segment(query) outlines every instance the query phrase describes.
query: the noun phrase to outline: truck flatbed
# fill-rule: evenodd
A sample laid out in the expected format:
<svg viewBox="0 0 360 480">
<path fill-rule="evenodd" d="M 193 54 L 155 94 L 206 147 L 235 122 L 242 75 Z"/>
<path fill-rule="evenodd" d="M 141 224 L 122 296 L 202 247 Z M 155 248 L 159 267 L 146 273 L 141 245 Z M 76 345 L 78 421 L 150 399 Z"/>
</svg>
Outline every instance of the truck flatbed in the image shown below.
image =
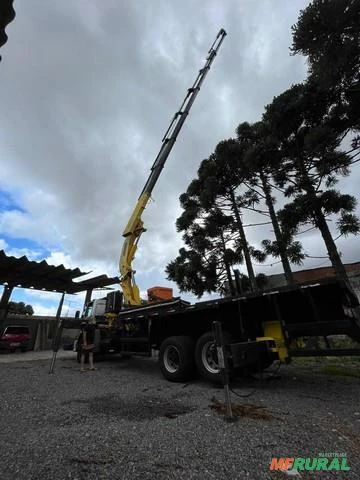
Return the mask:
<svg viewBox="0 0 360 480">
<path fill-rule="evenodd" d="M 279 320 L 288 336 L 293 338 L 303 336 L 325 336 L 339 334 L 345 334 L 360 341 L 360 326 L 353 309 L 359 306 L 359 302 L 355 295 L 348 289 L 344 283 L 335 278 L 289 286 L 269 289 L 259 293 L 253 293 L 232 297 L 223 298 L 191 304 L 178 298 L 173 300 L 124 310 L 119 313 L 119 320 L 133 320 L 146 318 L 153 319 L 157 318 L 168 319 L 180 316 L 184 319 L 189 318 L 201 320 L 205 314 L 209 315 L 211 311 L 216 312 L 210 315 L 215 317 L 230 316 L 237 319 L 247 337 L 252 338 L 262 335 L 261 324 L 267 321 Z M 226 317 L 221 320 L 226 321 Z"/>
</svg>

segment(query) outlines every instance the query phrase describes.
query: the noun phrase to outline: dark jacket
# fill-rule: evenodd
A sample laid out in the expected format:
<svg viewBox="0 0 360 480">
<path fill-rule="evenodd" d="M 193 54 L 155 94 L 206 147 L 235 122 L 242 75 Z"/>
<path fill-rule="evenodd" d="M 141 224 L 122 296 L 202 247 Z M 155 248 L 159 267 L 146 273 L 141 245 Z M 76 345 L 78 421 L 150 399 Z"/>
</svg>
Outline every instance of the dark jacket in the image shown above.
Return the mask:
<svg viewBox="0 0 360 480">
<path fill-rule="evenodd" d="M 95 331 L 97 327 L 95 324 L 86 324 L 81 327 L 81 331 L 79 337 L 78 342 L 81 347 L 84 345 L 84 334 L 85 332 L 86 341 L 86 345 L 90 345 L 94 344 L 95 340 Z"/>
</svg>

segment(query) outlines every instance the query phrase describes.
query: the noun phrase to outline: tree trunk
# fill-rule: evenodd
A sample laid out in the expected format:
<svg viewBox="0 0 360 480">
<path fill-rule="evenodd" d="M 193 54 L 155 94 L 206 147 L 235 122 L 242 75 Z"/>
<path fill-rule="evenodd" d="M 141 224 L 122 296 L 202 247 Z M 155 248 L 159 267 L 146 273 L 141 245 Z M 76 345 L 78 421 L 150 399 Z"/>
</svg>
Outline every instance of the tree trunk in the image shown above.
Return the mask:
<svg viewBox="0 0 360 480">
<path fill-rule="evenodd" d="M 231 296 L 235 296 L 236 295 L 236 291 L 233 283 L 230 266 L 229 267 L 229 263 L 224 260 L 224 263 L 227 276 L 229 284 L 229 288 Z M 224 254 L 225 254 L 226 246 L 224 238 L 222 232 L 221 234 L 221 239 L 223 247 Z"/>
<path fill-rule="evenodd" d="M 274 231 L 277 243 L 279 247 L 280 256 L 283 267 L 286 280 L 288 284 L 294 284 L 294 279 L 289 260 L 288 259 L 286 251 L 286 245 L 283 239 L 283 235 L 280 228 L 276 214 L 271 196 L 271 189 L 267 181 L 265 174 L 260 170 L 260 176 L 266 201 Z"/>
<path fill-rule="evenodd" d="M 327 249 L 329 257 L 337 276 L 347 284 L 351 289 L 351 287 L 346 270 L 342 262 L 335 243 L 333 239 L 330 231 L 314 188 L 309 177 L 304 164 L 300 158 L 299 163 L 302 176 L 303 174 L 304 184 L 304 188 L 313 206 L 313 215 L 316 227 L 319 229 Z"/>
<path fill-rule="evenodd" d="M 228 279 L 229 285 L 229 289 L 231 296 L 235 297 L 236 295 L 236 289 L 235 289 L 231 273 L 231 270 L 229 265 L 226 261 L 225 263 L 225 267 Z"/>
<path fill-rule="evenodd" d="M 247 270 L 251 288 L 251 291 L 254 292 L 258 291 L 256 279 L 253 268 L 250 254 L 243 226 L 238 207 L 237 208 L 234 192 L 232 189 L 229 190 L 232 207 L 235 217 L 239 232 L 246 265 Z"/>
<path fill-rule="evenodd" d="M 325 218 L 322 211 L 320 206 L 318 204 L 318 200 L 315 195 L 314 202 L 315 200 L 316 205 L 314 209 L 316 225 L 320 231 L 326 246 L 329 256 L 331 262 L 336 272 L 337 276 L 349 284 L 347 273 L 344 266 L 342 262 L 335 243 L 333 239 Z"/>
</svg>

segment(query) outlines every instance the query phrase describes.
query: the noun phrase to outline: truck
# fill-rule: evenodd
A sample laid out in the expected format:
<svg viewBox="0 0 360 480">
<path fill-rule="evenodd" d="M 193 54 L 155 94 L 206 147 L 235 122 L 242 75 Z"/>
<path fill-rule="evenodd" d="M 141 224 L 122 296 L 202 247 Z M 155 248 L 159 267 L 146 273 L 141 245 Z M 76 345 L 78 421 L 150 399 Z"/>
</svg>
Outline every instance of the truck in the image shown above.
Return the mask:
<svg viewBox="0 0 360 480">
<path fill-rule="evenodd" d="M 334 278 L 283 287 L 191 304 L 178 297 L 137 307 L 120 308 L 116 313 L 111 329 L 105 333 L 106 342 L 98 345 L 98 350 L 106 351 L 106 343 L 112 337 L 107 350 L 127 355 L 158 356 L 160 370 L 166 379 L 175 382 L 184 382 L 196 374 L 209 381 L 216 382 L 220 380 L 221 375 L 213 331 L 213 321 L 221 322 L 224 342 L 227 351 L 230 371 L 234 375 L 248 371 L 267 369 L 275 361 L 289 363 L 293 357 L 360 355 L 360 348 L 333 348 L 331 344 L 332 336 L 345 336 L 360 343 L 360 324 L 357 313 L 359 302 L 357 298 L 344 282 Z M 317 346 L 307 347 L 310 338 L 326 338 L 327 348 Z M 94 307 L 99 302 L 106 305 L 103 299 L 92 300 Z"/>
<path fill-rule="evenodd" d="M 294 356 L 345 355 L 360 354 L 360 349 L 332 349 L 328 338 L 333 335 L 346 335 L 356 341 L 360 341 L 359 302 L 349 286 L 337 278 L 267 290 L 243 295 L 240 291 L 233 296 L 192 304 L 172 295 L 172 290 L 162 287 L 154 287 L 148 290 L 148 302 L 141 300 L 132 265 L 140 236 L 145 230 L 141 216 L 184 122 L 226 34 L 225 30 L 221 29 L 210 49 L 205 63 L 172 121 L 162 140 L 162 145 L 153 165 L 149 176 L 123 233 L 124 241 L 119 264 L 121 291 L 110 292 L 106 298 L 93 300 L 85 307 L 83 320 L 94 319 L 99 323 L 107 322 L 107 331 L 99 329 L 97 350 L 101 352 L 113 351 L 125 355 L 158 355 L 161 372 L 168 381 L 185 382 L 195 373 L 210 381 L 218 381 L 222 374 L 213 332 L 213 322 L 220 322 L 225 350 L 230 370 L 234 375 L 245 370 L 262 370 L 270 366 L 274 361 L 289 362 Z M 325 337 L 327 348 L 306 348 L 310 337 Z"/>
</svg>

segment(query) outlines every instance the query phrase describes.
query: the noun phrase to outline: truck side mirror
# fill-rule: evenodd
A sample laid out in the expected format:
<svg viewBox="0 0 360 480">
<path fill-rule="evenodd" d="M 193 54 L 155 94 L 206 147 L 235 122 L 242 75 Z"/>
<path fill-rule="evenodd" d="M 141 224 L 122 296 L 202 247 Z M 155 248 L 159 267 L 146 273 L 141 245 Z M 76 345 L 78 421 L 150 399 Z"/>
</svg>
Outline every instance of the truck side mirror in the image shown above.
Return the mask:
<svg viewBox="0 0 360 480">
<path fill-rule="evenodd" d="M 75 318 L 80 318 L 80 312 L 78 309 L 75 313 Z"/>
</svg>

